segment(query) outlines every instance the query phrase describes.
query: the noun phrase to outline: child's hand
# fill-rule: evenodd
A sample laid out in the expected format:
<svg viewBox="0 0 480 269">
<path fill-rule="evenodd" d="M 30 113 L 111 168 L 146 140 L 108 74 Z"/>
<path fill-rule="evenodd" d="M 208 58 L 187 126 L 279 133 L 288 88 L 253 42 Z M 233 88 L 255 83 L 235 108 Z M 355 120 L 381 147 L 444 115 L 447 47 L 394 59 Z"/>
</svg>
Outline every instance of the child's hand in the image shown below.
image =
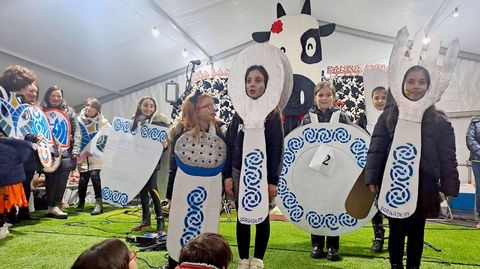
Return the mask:
<svg viewBox="0 0 480 269">
<path fill-rule="evenodd" d="M 376 185 L 368 185 L 371 192 L 374 193 L 379 193 L 380 191 L 380 186 Z"/>
<path fill-rule="evenodd" d="M 224 180 L 224 185 L 225 193 L 229 196 L 234 197 L 234 191 L 233 180 L 232 178 L 228 178 Z"/>
</svg>

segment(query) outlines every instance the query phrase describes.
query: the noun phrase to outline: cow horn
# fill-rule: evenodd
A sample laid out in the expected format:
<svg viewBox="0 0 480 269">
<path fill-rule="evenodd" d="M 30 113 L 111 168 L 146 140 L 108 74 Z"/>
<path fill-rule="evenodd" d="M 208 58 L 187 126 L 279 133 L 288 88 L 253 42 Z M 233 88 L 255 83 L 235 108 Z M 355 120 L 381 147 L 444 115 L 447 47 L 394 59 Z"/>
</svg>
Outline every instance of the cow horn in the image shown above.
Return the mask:
<svg viewBox="0 0 480 269">
<path fill-rule="evenodd" d="M 277 18 L 279 18 L 286 15 L 285 11 L 282 5 L 280 4 L 282 3 L 277 3 Z"/>
<path fill-rule="evenodd" d="M 305 0 L 305 2 L 302 9 L 301 14 L 306 14 L 311 15 L 311 11 L 310 0 Z"/>
</svg>

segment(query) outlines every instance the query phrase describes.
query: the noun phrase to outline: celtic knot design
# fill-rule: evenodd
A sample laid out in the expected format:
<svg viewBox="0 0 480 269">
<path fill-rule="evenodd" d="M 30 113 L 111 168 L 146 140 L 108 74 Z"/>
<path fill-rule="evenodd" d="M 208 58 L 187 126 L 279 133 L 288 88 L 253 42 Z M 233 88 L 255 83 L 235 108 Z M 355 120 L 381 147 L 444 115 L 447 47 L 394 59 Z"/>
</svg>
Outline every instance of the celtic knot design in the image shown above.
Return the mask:
<svg viewBox="0 0 480 269">
<path fill-rule="evenodd" d="M 342 127 L 333 130 L 325 128 L 321 128 L 317 129 L 308 127 L 303 130 L 302 134 L 303 138 L 310 144 L 321 142 L 325 144 L 335 141 L 342 143 L 347 143 L 351 140 L 351 135 L 348 130 Z"/>
<path fill-rule="evenodd" d="M 360 168 L 364 168 L 366 163 L 367 157 L 368 147 L 365 141 L 366 140 L 364 140 L 360 138 L 356 138 L 350 147 L 350 150 L 355 156 L 356 161 L 357 159 L 357 163 Z"/>
<path fill-rule="evenodd" d="M 415 146 L 410 143 L 405 144 L 397 147 L 393 152 L 393 164 L 389 174 L 392 182 L 391 187 L 387 192 L 385 198 L 387 203 L 390 207 L 395 208 L 406 203 L 410 200 L 411 196 L 409 182 L 413 176 L 414 170 L 414 166 L 415 159 L 417 155 L 417 150 Z"/>
<path fill-rule="evenodd" d="M 247 211 L 252 211 L 255 207 L 259 205 L 262 199 L 262 195 L 260 191 L 260 183 L 263 176 L 261 168 L 264 163 L 265 157 L 264 153 L 259 149 L 254 149 L 253 151 L 248 153 L 245 158 L 244 165 L 245 173 L 243 178 L 243 182 L 246 187 L 245 194 L 242 199 L 242 207 Z"/>
<path fill-rule="evenodd" d="M 126 207 L 129 200 L 128 196 L 126 193 L 120 192 L 116 190 L 111 190 L 107 187 L 103 187 L 102 190 L 102 197 L 104 200 L 111 201 L 117 204 L 119 204 Z"/>
<path fill-rule="evenodd" d="M 201 229 L 204 219 L 204 214 L 202 211 L 203 204 L 207 198 L 207 192 L 204 187 L 198 186 L 189 193 L 187 197 L 187 203 L 189 206 L 187 213 L 184 220 L 184 227 L 180 243 L 182 247 L 190 240 L 194 238 L 200 234 Z"/>
<path fill-rule="evenodd" d="M 345 212 L 338 214 L 340 215 L 329 214 L 323 215 L 313 211 L 307 212 L 306 219 L 311 227 L 316 229 L 322 227 L 324 227 L 332 231 L 338 230 L 341 227 L 351 227 L 355 226 L 358 222 L 358 220 L 354 218 Z"/>
<path fill-rule="evenodd" d="M 130 131 L 131 127 L 132 126 L 130 121 L 129 120 L 123 121 L 119 119 L 115 119 L 112 124 L 114 130 L 118 132 L 130 133 L 132 136 L 136 135 L 139 131 L 142 138 L 150 139 L 154 141 L 162 142 L 166 140 L 168 135 L 166 131 L 144 125 L 137 129 L 133 131 Z"/>
</svg>

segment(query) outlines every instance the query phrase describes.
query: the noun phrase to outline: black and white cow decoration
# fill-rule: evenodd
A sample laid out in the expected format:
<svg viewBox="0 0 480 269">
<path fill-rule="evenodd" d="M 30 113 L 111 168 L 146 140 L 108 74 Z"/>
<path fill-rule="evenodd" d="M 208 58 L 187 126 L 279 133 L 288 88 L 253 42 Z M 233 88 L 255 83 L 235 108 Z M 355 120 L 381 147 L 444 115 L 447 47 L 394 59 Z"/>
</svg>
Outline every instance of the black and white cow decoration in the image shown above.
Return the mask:
<svg viewBox="0 0 480 269">
<path fill-rule="evenodd" d="M 319 27 L 318 20 L 311 15 L 310 1 L 306 0 L 302 9 L 301 14 L 287 15 L 279 2 L 277 5 L 277 18 L 273 23 L 270 31 L 253 33 L 252 36 L 255 41 L 261 43 L 266 42 L 281 49 L 287 56 L 291 64 L 294 75 L 294 85 L 292 93 L 287 105 L 283 111 L 287 121 L 289 116 L 297 117 L 306 114 L 313 104 L 313 93 L 315 85 L 321 81 L 321 74 L 322 68 L 320 64 L 322 58 L 321 37 L 328 36 L 334 32 L 335 28 L 335 23 L 327 24 Z"/>
</svg>

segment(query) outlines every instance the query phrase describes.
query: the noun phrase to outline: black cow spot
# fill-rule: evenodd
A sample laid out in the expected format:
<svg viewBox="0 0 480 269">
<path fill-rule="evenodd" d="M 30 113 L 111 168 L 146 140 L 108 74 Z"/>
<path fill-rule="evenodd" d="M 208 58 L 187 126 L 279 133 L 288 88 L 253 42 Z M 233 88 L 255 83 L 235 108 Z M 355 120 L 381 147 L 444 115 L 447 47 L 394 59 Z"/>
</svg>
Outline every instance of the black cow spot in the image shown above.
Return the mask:
<svg viewBox="0 0 480 269">
<path fill-rule="evenodd" d="M 287 104 L 283 112 L 286 115 L 302 115 L 306 114 L 313 104 L 313 95 L 315 84 L 309 78 L 299 74 L 294 74 L 294 84 L 292 92 Z M 303 98 L 301 97 L 303 91 Z M 304 100 L 302 104 L 302 99 Z"/>
</svg>

